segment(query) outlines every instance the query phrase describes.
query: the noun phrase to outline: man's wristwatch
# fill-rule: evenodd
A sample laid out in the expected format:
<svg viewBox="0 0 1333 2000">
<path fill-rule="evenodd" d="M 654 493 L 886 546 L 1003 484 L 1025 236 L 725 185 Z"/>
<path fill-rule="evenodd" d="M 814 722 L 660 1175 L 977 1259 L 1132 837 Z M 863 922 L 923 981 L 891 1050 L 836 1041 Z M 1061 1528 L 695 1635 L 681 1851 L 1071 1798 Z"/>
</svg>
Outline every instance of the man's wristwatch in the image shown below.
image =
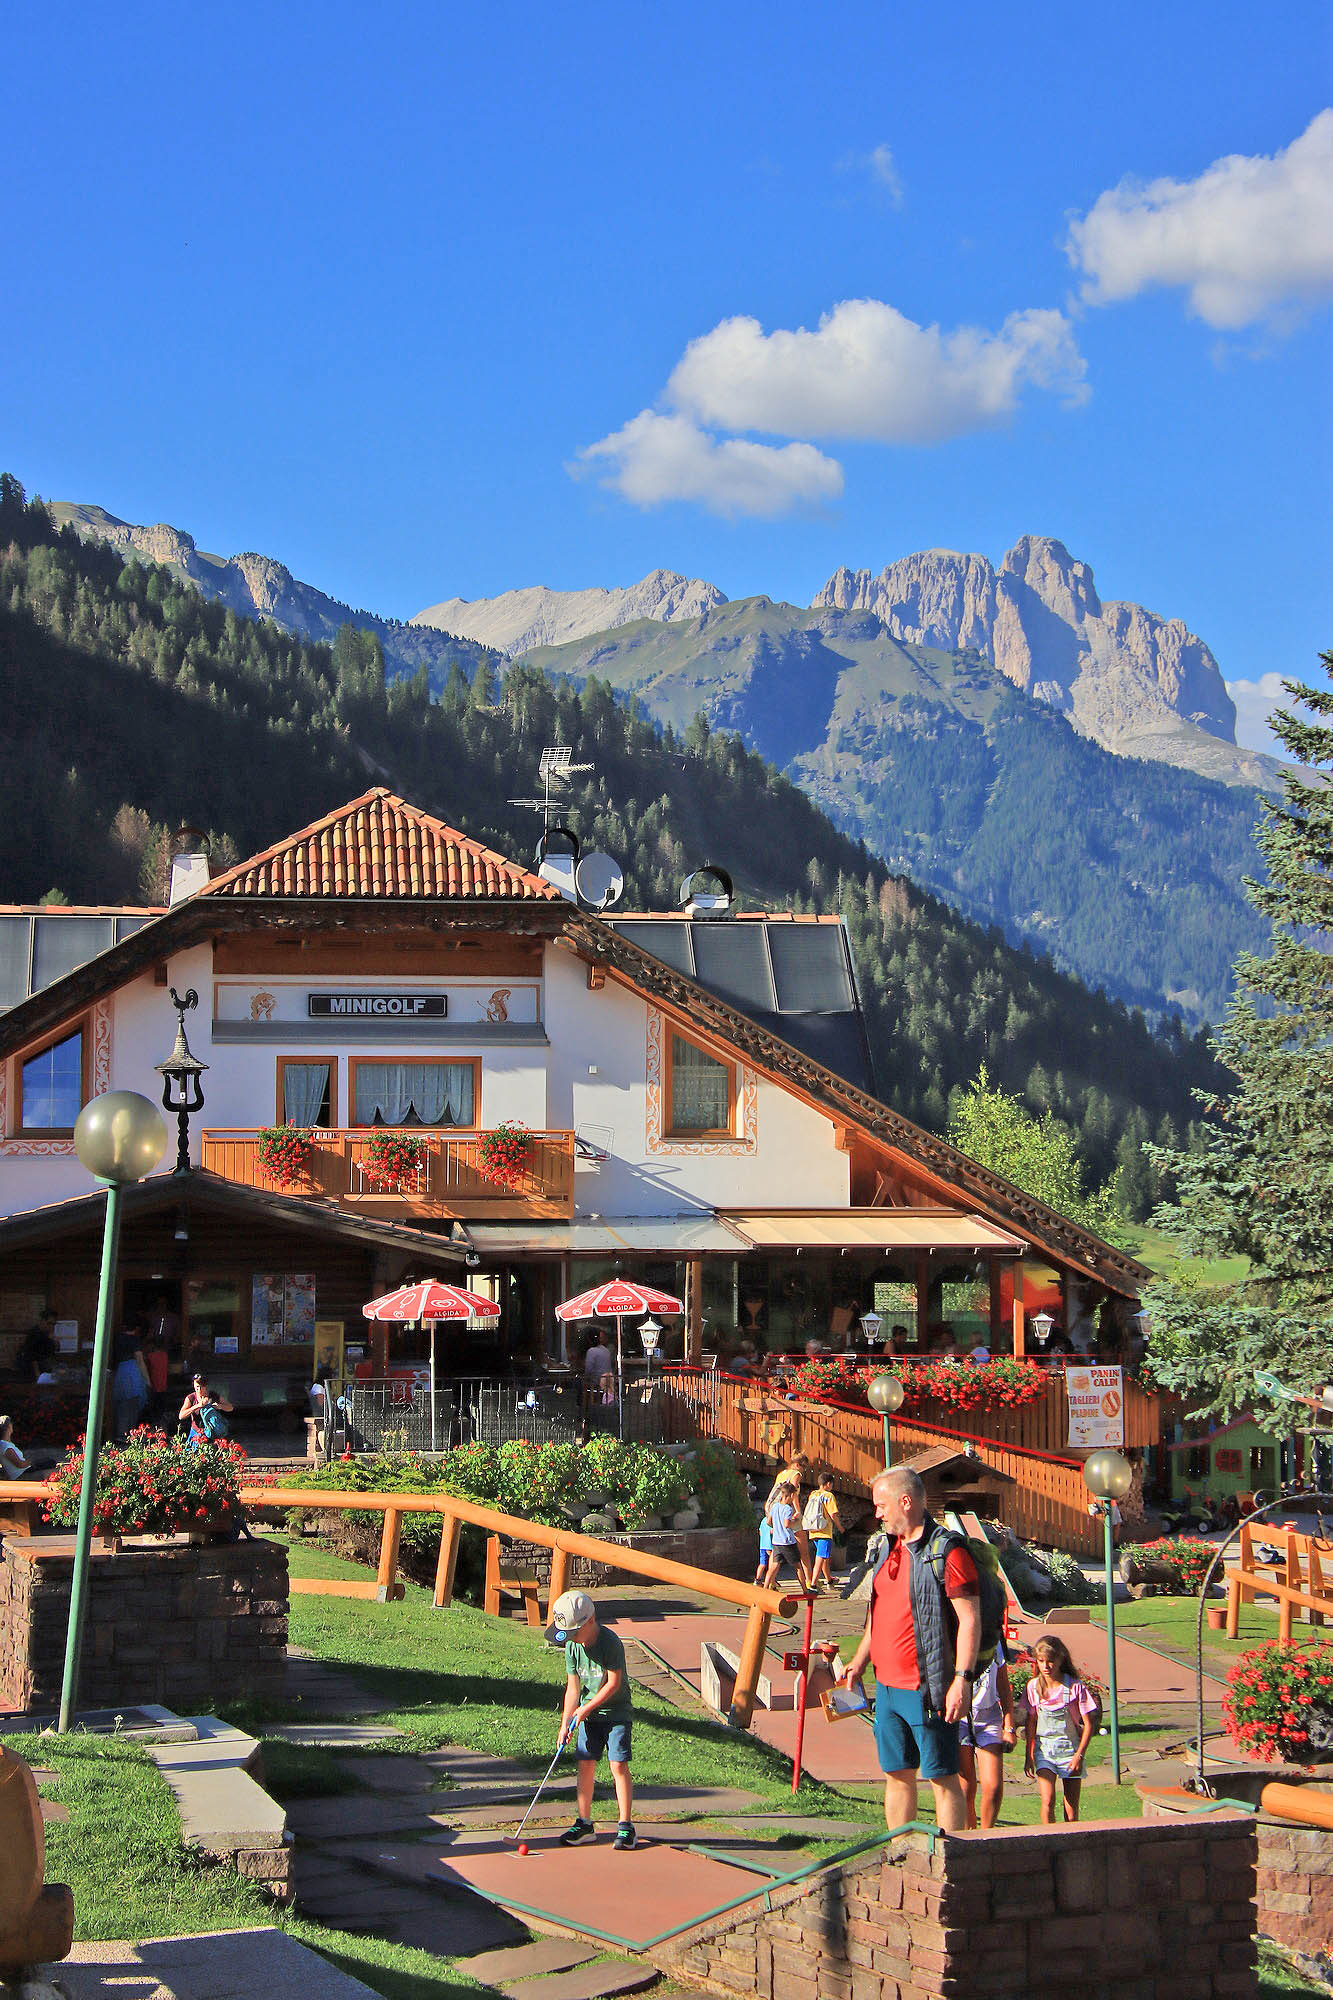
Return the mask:
<svg viewBox="0 0 1333 2000">
<path fill-rule="evenodd" d="M 975 1684 L 977 1677 L 975 1670 L 956 1669 L 954 1679 L 961 1679 L 969 1685 Z"/>
</svg>

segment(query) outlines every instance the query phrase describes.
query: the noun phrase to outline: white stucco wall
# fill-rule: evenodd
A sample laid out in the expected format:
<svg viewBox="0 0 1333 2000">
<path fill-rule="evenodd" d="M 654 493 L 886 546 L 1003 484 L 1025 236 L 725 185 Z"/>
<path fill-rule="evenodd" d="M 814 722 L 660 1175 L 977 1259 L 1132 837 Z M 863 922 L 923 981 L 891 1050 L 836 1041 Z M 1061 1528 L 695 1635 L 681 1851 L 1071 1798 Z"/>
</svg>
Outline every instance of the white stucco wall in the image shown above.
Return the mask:
<svg viewBox="0 0 1333 2000">
<path fill-rule="evenodd" d="M 577 1212 L 608 1216 L 661 1215 L 744 1205 L 843 1206 L 850 1199 L 849 1157 L 836 1149 L 832 1122 L 774 1083 L 758 1080 L 754 1153 L 720 1153 L 700 1144 L 654 1152 L 648 1147 L 646 1067 L 649 1003 L 610 979 L 596 993 L 587 989 L 585 965 L 565 950 L 547 949 L 544 1013 L 550 1042 L 550 1113 L 553 1126 L 569 1126 L 607 1149 L 609 1156 L 599 1174 L 576 1174 Z"/>
<path fill-rule="evenodd" d="M 192 1123 L 193 1158 L 200 1163 L 203 1130 L 266 1125 L 275 1119 L 277 1058 L 304 1055 L 337 1061 L 337 1125 L 349 1124 L 349 1059 L 481 1057 L 480 1123 L 489 1126 L 510 1117 L 536 1129 L 573 1129 L 606 1148 L 609 1156 L 600 1171 L 576 1173 L 577 1212 L 646 1217 L 741 1205 L 845 1206 L 849 1195 L 849 1157 L 835 1148 L 832 1122 L 775 1084 L 759 1079 L 749 1094 L 747 1151 L 724 1151 L 705 1144 L 649 1143 L 646 1071 L 650 1014 L 648 1003 L 612 980 L 590 992 L 583 963 L 567 951 L 548 946 L 542 988 L 537 998 L 550 1044 L 502 1045 L 482 1041 L 374 1038 L 350 1022 L 335 1043 L 303 1034 L 304 997 L 311 980 L 250 980 L 282 995 L 277 1012 L 291 1012 L 290 1033 L 272 1041 L 213 1041 L 211 1029 L 216 996 L 210 945 L 177 954 L 168 965 L 168 985 L 198 990 L 200 1005 L 186 1020 L 193 1053 L 209 1065 L 203 1081 L 206 1108 Z M 168 991 L 147 972 L 112 997 L 110 1085 L 161 1097 L 156 1067 L 170 1051 L 176 1022 Z M 0 1150 L 0 1213 L 12 1213 L 89 1192 L 91 1182 L 72 1154 L 51 1158 Z M 360 978 L 347 982 L 357 990 L 428 988 L 429 980 Z M 450 995 L 450 1020 L 461 1025 L 478 1016 L 477 995 Z M 175 1119 L 163 1171 L 175 1162 Z M 223 1007 L 238 1019 L 234 995 Z"/>
</svg>

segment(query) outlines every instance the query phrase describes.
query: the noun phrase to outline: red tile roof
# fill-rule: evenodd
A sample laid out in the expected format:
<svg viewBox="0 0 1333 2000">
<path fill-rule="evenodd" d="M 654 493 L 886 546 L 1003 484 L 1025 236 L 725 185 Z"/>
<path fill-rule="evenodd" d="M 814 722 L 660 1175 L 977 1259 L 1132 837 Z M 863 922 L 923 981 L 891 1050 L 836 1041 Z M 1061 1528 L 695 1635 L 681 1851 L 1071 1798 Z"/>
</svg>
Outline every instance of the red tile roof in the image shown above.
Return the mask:
<svg viewBox="0 0 1333 2000">
<path fill-rule="evenodd" d="M 452 900 L 560 901 L 559 892 L 546 882 L 378 786 L 306 828 L 212 879 L 198 896 L 349 898 L 440 898 Z"/>
</svg>

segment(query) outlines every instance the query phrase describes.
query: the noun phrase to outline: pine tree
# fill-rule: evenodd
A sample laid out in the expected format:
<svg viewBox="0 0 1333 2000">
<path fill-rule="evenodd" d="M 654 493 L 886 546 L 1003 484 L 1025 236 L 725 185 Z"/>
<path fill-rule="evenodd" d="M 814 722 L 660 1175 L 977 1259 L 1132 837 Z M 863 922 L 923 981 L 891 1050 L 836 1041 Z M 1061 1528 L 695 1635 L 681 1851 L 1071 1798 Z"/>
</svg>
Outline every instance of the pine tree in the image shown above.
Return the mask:
<svg viewBox="0 0 1333 2000">
<path fill-rule="evenodd" d="M 1281 709 L 1273 719 L 1274 731 L 1301 768 L 1286 773 L 1282 800 L 1265 802 L 1256 837 L 1268 868 L 1267 881 L 1246 883 L 1250 898 L 1273 926 L 1268 955 L 1243 954 L 1236 962 L 1237 992 L 1213 1047 L 1236 1081 L 1227 1095 L 1201 1099 L 1208 1114 L 1196 1151 L 1186 1154 L 1151 1149 L 1161 1169 L 1176 1175 L 1176 1199 L 1153 1216 L 1190 1254 L 1245 1258 L 1249 1269 L 1240 1281 L 1219 1286 L 1185 1275 L 1152 1288 L 1152 1364 L 1162 1383 L 1188 1393 L 1203 1409 L 1227 1411 L 1265 1400 L 1255 1384 L 1255 1371 L 1270 1373 L 1295 1394 L 1318 1393 L 1333 1377 L 1333 909 L 1333 781 L 1333 694 L 1330 690 L 1284 681 L 1288 693 L 1314 720 Z M 1333 652 L 1321 661 L 1333 681 Z"/>
</svg>

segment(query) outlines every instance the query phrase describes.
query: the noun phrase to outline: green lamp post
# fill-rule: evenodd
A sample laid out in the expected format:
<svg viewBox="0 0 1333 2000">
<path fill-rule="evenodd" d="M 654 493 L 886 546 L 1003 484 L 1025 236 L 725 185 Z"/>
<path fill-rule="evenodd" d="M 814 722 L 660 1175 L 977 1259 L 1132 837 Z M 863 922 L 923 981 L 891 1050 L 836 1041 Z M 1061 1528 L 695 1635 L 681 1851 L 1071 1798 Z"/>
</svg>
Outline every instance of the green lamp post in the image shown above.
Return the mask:
<svg viewBox="0 0 1333 2000">
<path fill-rule="evenodd" d="M 872 1407 L 881 1415 L 883 1422 L 883 1435 L 884 1465 L 887 1470 L 891 1461 L 889 1417 L 901 1407 L 905 1394 L 903 1382 L 890 1372 L 881 1372 L 872 1377 L 867 1386 L 867 1397 Z"/>
<path fill-rule="evenodd" d="M 1114 1584 L 1112 1504 L 1128 1494 L 1133 1480 L 1133 1467 L 1122 1454 L 1112 1449 L 1100 1449 L 1090 1455 L 1084 1466 L 1084 1482 L 1100 1506 L 1103 1517 L 1108 1647 L 1108 1685 L 1113 1773 L 1116 1785 L 1121 1783 L 1119 1739 Z"/>
<path fill-rule="evenodd" d="M 74 1126 L 74 1147 L 81 1164 L 107 1189 L 102 1258 L 68 1627 L 58 1727 L 63 1732 L 70 1728 L 77 1699 L 80 1657 L 86 1612 L 87 1580 L 105 1380 L 108 1330 L 114 1304 L 122 1190 L 152 1172 L 160 1161 L 167 1145 L 167 1129 L 159 1112 L 144 1096 L 132 1091 L 114 1091 L 94 1099 L 83 1108 Z"/>
</svg>

